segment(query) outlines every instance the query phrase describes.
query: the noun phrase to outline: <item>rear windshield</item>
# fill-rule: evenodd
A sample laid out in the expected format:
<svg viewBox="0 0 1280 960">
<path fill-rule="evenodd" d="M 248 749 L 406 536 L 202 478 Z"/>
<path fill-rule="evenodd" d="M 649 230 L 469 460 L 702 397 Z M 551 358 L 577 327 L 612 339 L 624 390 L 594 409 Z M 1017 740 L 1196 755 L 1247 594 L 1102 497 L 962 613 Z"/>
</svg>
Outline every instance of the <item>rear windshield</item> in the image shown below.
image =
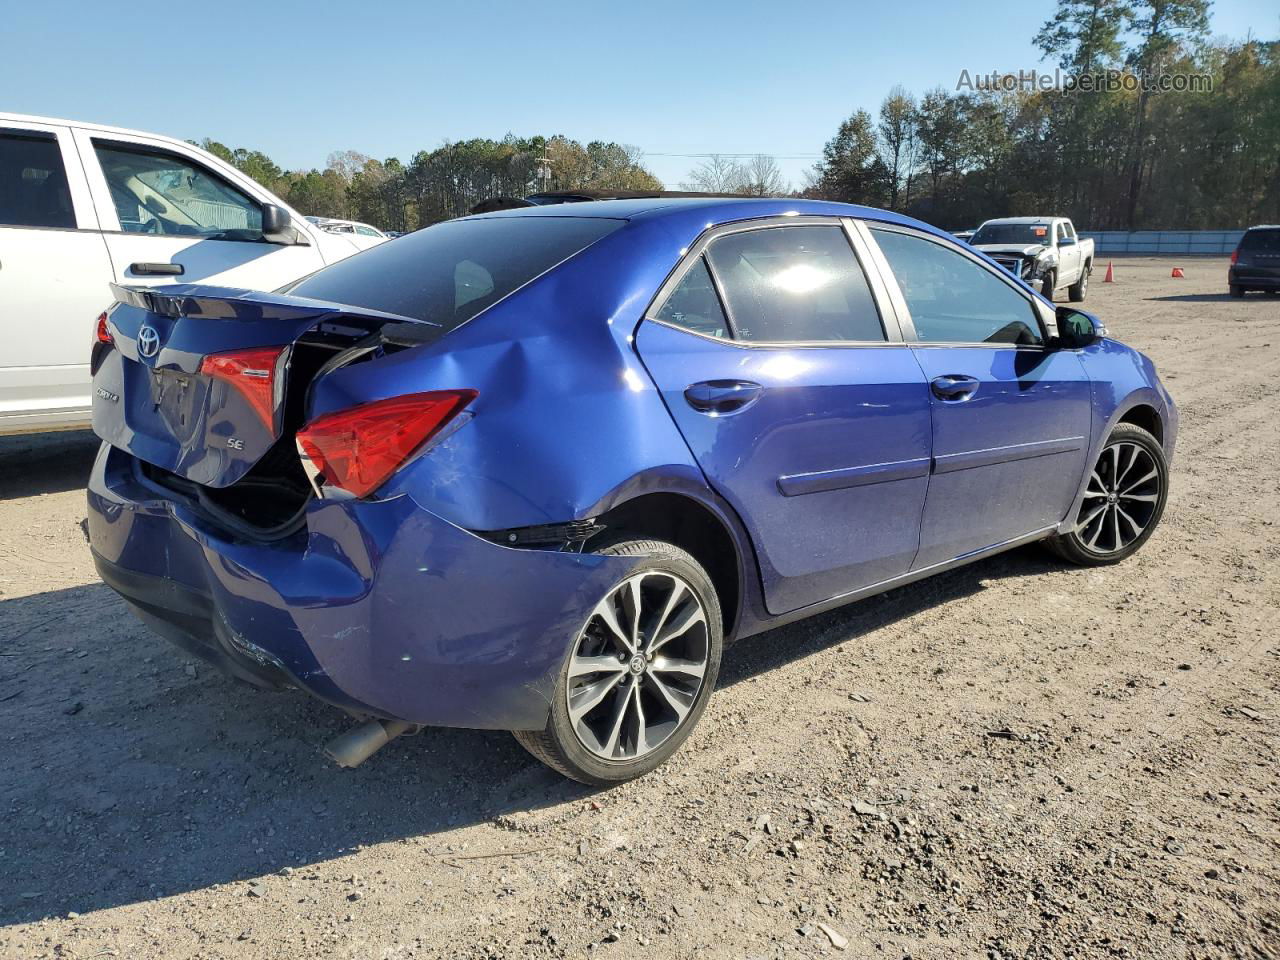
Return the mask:
<svg viewBox="0 0 1280 960">
<path fill-rule="evenodd" d="M 1275 230 L 1253 230 L 1246 232 L 1240 243 L 1240 249 L 1245 251 L 1263 253 L 1280 253 L 1280 229 Z"/>
<path fill-rule="evenodd" d="M 625 221 L 601 218 L 545 217 L 502 217 L 449 221 L 425 228 L 327 267 L 283 289 L 290 294 L 352 305 L 435 322 L 450 331 L 560 262 L 622 226 Z"/>
</svg>

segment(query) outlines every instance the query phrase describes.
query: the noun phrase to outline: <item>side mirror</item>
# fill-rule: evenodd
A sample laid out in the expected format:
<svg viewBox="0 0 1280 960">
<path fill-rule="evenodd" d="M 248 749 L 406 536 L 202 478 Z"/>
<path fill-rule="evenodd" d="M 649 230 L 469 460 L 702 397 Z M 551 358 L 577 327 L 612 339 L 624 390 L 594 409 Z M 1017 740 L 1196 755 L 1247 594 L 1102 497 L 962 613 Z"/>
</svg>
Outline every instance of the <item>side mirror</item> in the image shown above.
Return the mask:
<svg viewBox="0 0 1280 960">
<path fill-rule="evenodd" d="M 291 228 L 291 217 L 288 211 L 276 204 L 264 204 L 262 208 L 262 223 L 261 228 L 264 239 L 274 243 L 292 243 L 296 239 Z"/>
<path fill-rule="evenodd" d="M 1060 346 L 1069 349 L 1083 348 L 1099 341 L 1107 335 L 1107 330 L 1098 318 L 1086 312 L 1067 306 L 1058 306 L 1055 311 L 1055 315 L 1058 328 L 1058 342 Z"/>
<path fill-rule="evenodd" d="M 1077 242 L 1076 238 L 1068 236 L 1064 236 L 1059 242 L 1060 247 L 1075 245 Z"/>
</svg>

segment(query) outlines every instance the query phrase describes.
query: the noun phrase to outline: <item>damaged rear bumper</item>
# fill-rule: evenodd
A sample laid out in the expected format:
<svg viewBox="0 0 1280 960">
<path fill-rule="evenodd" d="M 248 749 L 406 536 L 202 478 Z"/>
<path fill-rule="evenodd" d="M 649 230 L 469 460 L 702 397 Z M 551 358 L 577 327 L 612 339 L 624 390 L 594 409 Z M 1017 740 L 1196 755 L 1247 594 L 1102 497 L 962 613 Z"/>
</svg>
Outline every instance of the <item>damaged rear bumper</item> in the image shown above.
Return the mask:
<svg viewBox="0 0 1280 960">
<path fill-rule="evenodd" d="M 93 468 L 88 491 L 90 542 L 102 577 L 158 632 L 244 679 L 262 686 L 295 685 L 348 711 L 427 725 L 503 729 L 539 729 L 545 725 L 556 678 L 569 644 L 599 598 L 637 563 L 631 558 L 505 547 L 473 535 L 426 511 L 407 495 L 384 501 L 311 502 L 303 528 L 282 540 L 255 543 L 235 536 L 140 475 L 131 456 L 104 443 Z"/>
</svg>

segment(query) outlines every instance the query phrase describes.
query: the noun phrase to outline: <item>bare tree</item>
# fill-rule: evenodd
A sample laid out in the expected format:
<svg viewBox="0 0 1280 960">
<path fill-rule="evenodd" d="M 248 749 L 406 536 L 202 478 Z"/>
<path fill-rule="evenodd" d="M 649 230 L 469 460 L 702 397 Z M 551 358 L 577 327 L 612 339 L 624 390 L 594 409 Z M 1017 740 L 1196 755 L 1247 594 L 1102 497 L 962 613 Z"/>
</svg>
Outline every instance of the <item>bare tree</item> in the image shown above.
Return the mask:
<svg viewBox="0 0 1280 960">
<path fill-rule="evenodd" d="M 781 173 L 774 158 L 770 155 L 758 154 L 744 164 L 739 165 L 744 176 L 741 192 L 754 196 L 782 196 L 790 193 L 790 186 Z"/>
<path fill-rule="evenodd" d="M 680 184 L 684 190 L 724 194 L 743 194 L 749 179 L 749 175 L 744 165 L 737 161 L 714 153 L 690 172 L 688 180 Z"/>
<path fill-rule="evenodd" d="M 901 85 L 893 87 L 881 104 L 877 131 L 880 142 L 880 157 L 889 174 L 890 182 L 890 207 L 895 210 L 902 209 L 898 202 L 904 191 L 903 206 L 908 202 L 912 175 L 917 161 L 917 150 L 918 114 L 915 99 Z"/>
<path fill-rule="evenodd" d="M 370 157 L 357 151 L 351 150 L 331 152 L 327 158 L 326 169 L 336 172 L 342 179 L 348 183 L 371 161 Z"/>
</svg>

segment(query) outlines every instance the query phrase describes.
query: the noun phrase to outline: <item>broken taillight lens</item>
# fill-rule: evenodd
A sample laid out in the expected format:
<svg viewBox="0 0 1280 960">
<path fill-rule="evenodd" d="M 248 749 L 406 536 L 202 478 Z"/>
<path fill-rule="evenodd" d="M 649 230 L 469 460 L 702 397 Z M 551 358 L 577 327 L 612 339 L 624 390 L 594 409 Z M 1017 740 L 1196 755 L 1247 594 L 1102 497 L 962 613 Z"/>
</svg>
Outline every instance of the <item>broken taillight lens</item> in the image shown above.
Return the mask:
<svg viewBox="0 0 1280 960">
<path fill-rule="evenodd" d="M 114 341 L 109 329 L 108 322 L 108 313 L 104 310 L 97 319 L 96 328 L 96 342 L 110 346 L 114 346 Z"/>
<path fill-rule="evenodd" d="M 476 390 L 460 389 L 415 393 L 363 404 L 320 416 L 298 431 L 296 440 L 299 453 L 313 474 L 323 477 L 325 485 L 338 488 L 356 497 L 364 497 L 382 485 L 393 472 L 460 413 L 478 395 Z"/>
<path fill-rule="evenodd" d="M 274 433 L 278 389 L 283 375 L 281 365 L 286 346 L 258 347 L 206 356 L 201 363 L 200 374 L 226 383 L 239 392 L 267 428 Z"/>
</svg>

